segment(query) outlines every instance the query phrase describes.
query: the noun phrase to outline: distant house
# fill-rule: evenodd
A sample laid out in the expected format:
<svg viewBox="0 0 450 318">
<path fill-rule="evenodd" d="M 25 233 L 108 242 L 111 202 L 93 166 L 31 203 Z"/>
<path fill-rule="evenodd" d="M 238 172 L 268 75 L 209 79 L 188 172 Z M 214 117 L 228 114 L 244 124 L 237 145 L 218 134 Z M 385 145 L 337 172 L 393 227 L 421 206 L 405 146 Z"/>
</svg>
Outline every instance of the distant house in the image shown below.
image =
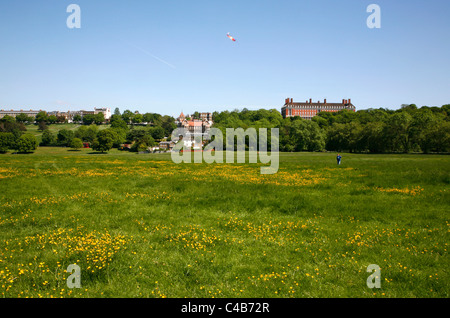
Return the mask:
<svg viewBox="0 0 450 318">
<path fill-rule="evenodd" d="M 83 148 L 90 148 L 90 144 L 88 142 L 84 142 L 83 144 Z"/>
<path fill-rule="evenodd" d="M 163 149 L 171 151 L 174 147 L 175 146 L 175 142 L 171 141 L 163 141 L 159 143 L 159 149 Z"/>
<path fill-rule="evenodd" d="M 194 119 L 188 120 L 189 116 L 190 115 L 184 116 L 183 111 L 177 119 L 176 122 L 178 128 L 184 128 L 186 132 L 186 136 L 182 136 L 179 140 L 183 140 L 184 146 L 190 148 L 197 149 L 201 149 L 206 139 L 208 139 L 210 129 L 213 124 L 212 117 L 211 113 L 199 113 L 201 119 Z M 202 143 L 195 142 L 198 140 L 202 140 Z"/>
<path fill-rule="evenodd" d="M 131 146 L 133 145 L 130 144 L 121 144 L 119 148 L 119 150 L 131 150 Z"/>
</svg>

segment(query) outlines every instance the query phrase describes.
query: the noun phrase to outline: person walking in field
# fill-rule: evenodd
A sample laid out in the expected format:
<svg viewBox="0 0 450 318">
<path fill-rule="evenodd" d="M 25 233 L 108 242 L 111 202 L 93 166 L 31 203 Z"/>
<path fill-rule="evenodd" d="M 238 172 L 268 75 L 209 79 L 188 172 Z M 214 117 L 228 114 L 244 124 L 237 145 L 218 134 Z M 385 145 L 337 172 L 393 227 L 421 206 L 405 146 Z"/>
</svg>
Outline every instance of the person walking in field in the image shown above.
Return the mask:
<svg viewBox="0 0 450 318">
<path fill-rule="evenodd" d="M 341 160 L 342 158 L 340 154 L 338 154 L 337 157 L 337 164 L 340 165 L 341 164 Z"/>
</svg>

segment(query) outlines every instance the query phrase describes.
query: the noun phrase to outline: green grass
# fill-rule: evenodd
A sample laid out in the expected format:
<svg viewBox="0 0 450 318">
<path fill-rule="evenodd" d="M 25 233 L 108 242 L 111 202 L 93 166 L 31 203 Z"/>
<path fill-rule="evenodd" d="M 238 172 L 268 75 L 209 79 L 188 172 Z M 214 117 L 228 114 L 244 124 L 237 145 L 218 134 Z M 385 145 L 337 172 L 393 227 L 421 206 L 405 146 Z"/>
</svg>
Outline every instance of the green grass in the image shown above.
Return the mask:
<svg viewBox="0 0 450 318">
<path fill-rule="evenodd" d="M 66 123 L 62 124 L 52 124 L 47 126 L 50 131 L 56 136 L 58 134 L 59 130 L 65 129 L 74 131 L 82 125 L 78 124 L 73 124 Z M 26 125 L 26 127 L 27 131 L 24 133 L 28 133 L 34 135 L 37 139 L 39 143 L 41 142 L 42 138 L 42 131 L 38 130 L 39 126 L 34 124 L 28 124 L 30 125 Z M 110 125 L 100 125 L 98 126 L 99 130 L 102 130 L 110 127 Z"/>
<path fill-rule="evenodd" d="M 3 297 L 296 297 L 449 297 L 449 256 L 448 258 L 450 157 L 441 155 L 368 155 L 344 154 L 342 165 L 337 167 L 333 153 L 280 154 L 280 171 L 273 175 L 260 175 L 259 164 L 173 164 L 169 153 L 141 155 L 113 150 L 106 154 L 93 154 L 93 150 L 70 151 L 64 148 L 41 148 L 33 154 L 23 155 L 6 154 L 0 156 L 0 292 Z M 81 289 L 67 289 L 65 268 L 74 262 L 81 267 Z M 366 267 L 374 263 L 381 267 L 381 289 L 368 289 Z"/>
</svg>

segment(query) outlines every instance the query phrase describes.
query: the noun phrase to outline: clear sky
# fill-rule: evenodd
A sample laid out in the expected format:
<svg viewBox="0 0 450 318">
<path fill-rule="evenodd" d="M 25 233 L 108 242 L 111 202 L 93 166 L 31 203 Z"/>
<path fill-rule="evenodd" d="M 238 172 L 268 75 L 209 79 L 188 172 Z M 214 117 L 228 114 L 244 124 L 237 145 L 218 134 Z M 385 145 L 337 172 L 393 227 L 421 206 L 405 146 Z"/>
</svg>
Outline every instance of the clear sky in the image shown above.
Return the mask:
<svg viewBox="0 0 450 318">
<path fill-rule="evenodd" d="M 307 100 L 336 102 L 350 98 L 357 109 L 385 107 L 395 109 L 406 103 L 435 106 L 450 103 L 450 0 L 292 0 L 204 0 L 126 0 L 1 0 L 0 5 L 0 109 L 17 109 L 73 110 L 106 107 L 152 112 L 176 116 L 181 112 L 232 110 L 236 109 L 281 108 L 287 96 L 299 102 Z M 81 29 L 69 29 L 65 23 L 69 15 L 65 10 L 73 2 L 81 7 Z M 381 29 L 369 29 L 365 22 L 370 15 L 365 9 L 373 2 L 381 7 Z M 238 40 L 234 43 L 225 36 L 228 32 Z"/>
</svg>

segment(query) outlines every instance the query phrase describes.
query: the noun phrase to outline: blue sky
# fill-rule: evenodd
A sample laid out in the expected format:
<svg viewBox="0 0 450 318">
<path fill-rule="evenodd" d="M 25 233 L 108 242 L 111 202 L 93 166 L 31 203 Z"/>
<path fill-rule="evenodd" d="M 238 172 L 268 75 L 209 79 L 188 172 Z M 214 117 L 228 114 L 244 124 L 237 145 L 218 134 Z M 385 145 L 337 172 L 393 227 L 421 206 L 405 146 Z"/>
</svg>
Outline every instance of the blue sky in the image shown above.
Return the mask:
<svg viewBox="0 0 450 318">
<path fill-rule="evenodd" d="M 358 109 L 383 107 L 397 110 L 403 103 L 440 106 L 450 102 L 450 23 L 450 0 L 370 0 L 310 0 L 282 1 L 254 0 L 226 1 L 168 0 L 160 1 L 138 0 L 120 1 L 108 0 L 2 0 L 0 4 L 0 109 L 17 109 L 73 110 L 106 107 L 152 112 L 175 116 L 182 112 L 231 110 L 236 109 L 281 108 L 287 96 L 299 102 L 309 99 L 333 102 L 351 98 Z M 366 24 L 367 16 L 366 8 L 373 2 L 381 7 L 381 29 L 369 29 Z M 81 29 L 68 29 L 66 7 L 73 2 L 81 7 Z M 228 31 L 238 40 L 232 43 L 226 36 Z"/>
</svg>

